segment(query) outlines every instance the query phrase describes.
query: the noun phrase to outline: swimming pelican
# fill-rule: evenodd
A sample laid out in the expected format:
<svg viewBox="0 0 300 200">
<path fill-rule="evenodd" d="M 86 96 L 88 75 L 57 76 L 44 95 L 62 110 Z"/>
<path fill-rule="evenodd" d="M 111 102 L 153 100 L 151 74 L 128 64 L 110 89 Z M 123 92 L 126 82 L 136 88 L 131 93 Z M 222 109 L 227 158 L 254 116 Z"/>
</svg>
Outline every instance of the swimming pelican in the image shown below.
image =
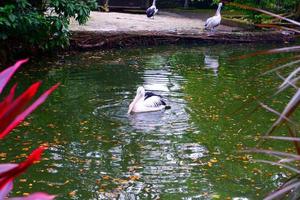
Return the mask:
<svg viewBox="0 0 300 200">
<path fill-rule="evenodd" d="M 139 87 L 138 87 L 136 96 L 135 97 L 131 104 L 129 105 L 128 114 L 129 114 L 132 112 L 138 113 L 139 112 L 148 112 L 159 111 L 165 109 L 169 109 L 170 107 L 171 106 L 167 106 L 165 101 L 163 100 L 162 96 L 154 94 L 155 93 L 149 92 L 145 92 L 145 89 L 141 86 Z"/>
<path fill-rule="evenodd" d="M 153 18 L 154 20 L 154 16 L 158 11 L 158 9 L 156 7 L 156 0 L 153 0 L 153 2 L 152 6 L 147 9 L 146 12 L 148 18 Z"/>
<path fill-rule="evenodd" d="M 219 2 L 218 8 L 216 12 L 215 16 L 208 18 L 205 24 L 205 29 L 208 30 L 214 30 L 215 28 L 216 27 L 220 25 L 221 21 L 221 13 L 220 15 L 222 5 L 224 4 L 220 3 Z"/>
</svg>

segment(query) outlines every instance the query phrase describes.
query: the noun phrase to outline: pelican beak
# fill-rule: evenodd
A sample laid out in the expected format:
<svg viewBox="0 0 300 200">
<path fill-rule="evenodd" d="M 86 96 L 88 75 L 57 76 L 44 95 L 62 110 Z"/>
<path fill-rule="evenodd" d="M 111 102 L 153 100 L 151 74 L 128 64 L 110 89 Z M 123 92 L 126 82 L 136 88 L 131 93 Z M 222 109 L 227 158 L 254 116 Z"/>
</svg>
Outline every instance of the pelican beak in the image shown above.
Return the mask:
<svg viewBox="0 0 300 200">
<path fill-rule="evenodd" d="M 130 114 L 133 108 L 133 101 L 129 106 L 129 108 L 127 114 Z"/>
<path fill-rule="evenodd" d="M 130 114 L 135 105 L 139 99 L 139 97 L 137 94 L 132 102 L 129 106 L 128 112 L 126 113 Z"/>
</svg>

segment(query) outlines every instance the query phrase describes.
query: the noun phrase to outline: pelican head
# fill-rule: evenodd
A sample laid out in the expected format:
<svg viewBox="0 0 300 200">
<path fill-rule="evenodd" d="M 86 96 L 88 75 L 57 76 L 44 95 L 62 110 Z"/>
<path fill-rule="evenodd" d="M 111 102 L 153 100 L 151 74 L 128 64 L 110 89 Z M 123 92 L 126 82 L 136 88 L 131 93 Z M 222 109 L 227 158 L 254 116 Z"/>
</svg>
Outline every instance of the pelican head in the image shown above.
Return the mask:
<svg viewBox="0 0 300 200">
<path fill-rule="evenodd" d="M 129 114 L 130 114 L 135 105 L 138 101 L 139 99 L 144 98 L 145 94 L 145 91 L 144 87 L 140 86 L 141 87 L 138 87 L 135 98 L 134 99 L 129 106 L 128 113 Z"/>
<path fill-rule="evenodd" d="M 136 95 L 144 96 L 145 95 L 145 91 L 144 87 L 140 86 L 137 88 L 137 94 Z"/>
<path fill-rule="evenodd" d="M 221 3 L 218 4 L 218 8 L 216 12 L 216 15 L 220 15 L 221 9 L 221 8 L 223 5 L 222 1 Z"/>
</svg>

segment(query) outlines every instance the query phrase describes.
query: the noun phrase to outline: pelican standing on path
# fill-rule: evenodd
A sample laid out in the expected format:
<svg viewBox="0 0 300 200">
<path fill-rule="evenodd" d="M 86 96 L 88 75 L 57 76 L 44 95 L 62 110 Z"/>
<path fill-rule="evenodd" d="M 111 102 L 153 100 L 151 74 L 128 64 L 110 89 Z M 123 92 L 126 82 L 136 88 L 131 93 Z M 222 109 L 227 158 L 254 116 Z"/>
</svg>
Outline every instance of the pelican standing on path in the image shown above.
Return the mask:
<svg viewBox="0 0 300 200">
<path fill-rule="evenodd" d="M 143 112 L 150 112 L 159 111 L 165 109 L 170 109 L 170 106 L 167 106 L 165 101 L 163 100 L 162 96 L 154 94 L 155 93 L 149 92 L 145 92 L 145 89 L 141 86 L 139 87 L 138 87 L 136 96 L 135 97 L 131 104 L 129 105 L 128 114 L 132 113 L 132 112 L 136 113 Z"/>
<path fill-rule="evenodd" d="M 148 18 L 153 18 L 154 20 L 154 16 L 158 11 L 158 9 L 156 7 L 156 0 L 153 0 L 153 2 L 152 6 L 147 9 L 146 12 Z"/>
<path fill-rule="evenodd" d="M 208 18 L 205 24 L 205 30 L 214 30 L 215 28 L 216 27 L 220 25 L 221 21 L 221 8 L 223 4 L 221 3 L 219 3 L 218 8 L 216 12 L 215 16 Z"/>
</svg>

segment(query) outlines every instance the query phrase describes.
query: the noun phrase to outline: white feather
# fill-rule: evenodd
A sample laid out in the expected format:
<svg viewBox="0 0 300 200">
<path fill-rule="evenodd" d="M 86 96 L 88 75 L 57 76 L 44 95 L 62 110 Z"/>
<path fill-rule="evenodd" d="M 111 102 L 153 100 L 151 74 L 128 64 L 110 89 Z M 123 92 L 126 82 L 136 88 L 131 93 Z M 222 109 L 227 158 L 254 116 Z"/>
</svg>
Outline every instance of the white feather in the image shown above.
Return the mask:
<svg viewBox="0 0 300 200">
<path fill-rule="evenodd" d="M 150 112 L 162 110 L 166 108 L 166 105 L 162 105 L 162 98 L 159 96 L 152 96 L 145 99 L 145 91 L 143 87 L 139 87 L 137 90 L 137 93 L 133 101 L 132 102 L 129 106 L 128 113 L 129 114 L 132 112 L 138 113 L 141 112 Z"/>
<path fill-rule="evenodd" d="M 205 29 L 212 30 L 216 27 L 220 25 L 221 21 L 221 17 L 220 10 L 221 12 L 222 3 L 219 3 L 219 5 L 216 13 L 215 16 L 211 17 L 207 19 L 205 25 Z"/>
</svg>

